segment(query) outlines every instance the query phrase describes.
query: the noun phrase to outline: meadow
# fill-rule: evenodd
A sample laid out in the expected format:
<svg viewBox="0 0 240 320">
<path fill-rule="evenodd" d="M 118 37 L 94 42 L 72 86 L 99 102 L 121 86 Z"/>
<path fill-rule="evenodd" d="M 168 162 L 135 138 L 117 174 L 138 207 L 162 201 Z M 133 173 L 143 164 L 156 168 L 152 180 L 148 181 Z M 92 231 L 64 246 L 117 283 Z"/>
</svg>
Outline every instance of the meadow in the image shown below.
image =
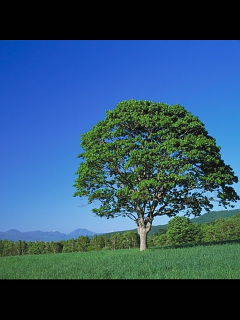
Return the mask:
<svg viewBox="0 0 240 320">
<path fill-rule="evenodd" d="M 141 252 L 137 249 L 106 250 L 98 251 L 33 255 L 0 257 L 0 279 L 240 279 L 240 243 L 236 242 L 231 242 L 223 244 L 218 244 L 175 247 L 153 247 Z"/>
</svg>

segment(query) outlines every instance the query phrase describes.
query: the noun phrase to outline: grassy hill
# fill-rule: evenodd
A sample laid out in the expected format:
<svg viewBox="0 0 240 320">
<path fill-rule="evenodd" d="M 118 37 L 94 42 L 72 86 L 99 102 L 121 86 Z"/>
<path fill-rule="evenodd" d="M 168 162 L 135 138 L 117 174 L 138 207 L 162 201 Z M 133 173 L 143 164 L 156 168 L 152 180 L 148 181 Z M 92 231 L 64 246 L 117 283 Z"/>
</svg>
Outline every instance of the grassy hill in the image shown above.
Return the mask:
<svg viewBox="0 0 240 320">
<path fill-rule="evenodd" d="M 240 209 L 232 209 L 232 210 L 212 211 L 209 212 L 202 215 L 198 217 L 193 218 L 190 220 L 194 223 L 198 223 L 201 224 L 214 221 L 215 220 L 219 218 L 225 218 L 230 217 L 235 215 L 240 214 Z M 151 231 L 150 229 L 149 235 L 153 235 L 154 233 L 159 232 L 160 229 L 165 230 L 167 229 L 167 224 L 163 225 L 160 225 L 152 226 Z M 129 231 L 133 231 L 137 232 L 137 229 L 132 229 L 130 230 L 120 231 L 109 233 L 108 232 L 109 237 L 111 234 L 118 233 L 124 233 Z"/>
<path fill-rule="evenodd" d="M 191 220 L 194 224 L 195 222 L 201 224 L 214 221 L 215 220 L 219 218 L 226 218 L 231 217 L 235 215 L 240 214 L 240 209 L 235 209 L 233 210 L 213 211 L 210 212 L 198 217 L 191 219 Z"/>
</svg>

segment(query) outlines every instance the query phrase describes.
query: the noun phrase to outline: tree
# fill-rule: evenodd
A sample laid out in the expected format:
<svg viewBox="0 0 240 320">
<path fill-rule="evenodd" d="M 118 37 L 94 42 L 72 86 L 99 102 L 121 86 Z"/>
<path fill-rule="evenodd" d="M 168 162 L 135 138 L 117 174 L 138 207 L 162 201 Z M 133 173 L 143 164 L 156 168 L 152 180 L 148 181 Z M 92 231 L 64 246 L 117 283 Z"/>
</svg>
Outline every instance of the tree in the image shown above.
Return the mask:
<svg viewBox="0 0 240 320">
<path fill-rule="evenodd" d="M 52 253 L 61 253 L 63 249 L 63 244 L 61 242 L 51 241 L 49 245 L 49 246 L 48 250 Z"/>
<path fill-rule="evenodd" d="M 115 250 L 123 248 L 123 236 L 122 234 L 118 232 L 119 233 L 115 233 L 111 234 L 110 238 L 109 239 L 109 245 L 110 249 Z"/>
<path fill-rule="evenodd" d="M 136 232 L 132 231 L 127 231 L 129 232 L 125 232 L 122 234 L 123 238 L 123 242 L 124 248 L 136 248 L 139 244 L 139 236 Z"/>
<path fill-rule="evenodd" d="M 76 250 L 79 251 L 83 252 L 84 251 L 88 251 L 89 243 L 90 243 L 90 239 L 86 236 L 79 236 L 76 240 Z"/>
<path fill-rule="evenodd" d="M 76 241 L 72 238 L 70 239 L 69 239 L 65 241 L 64 240 L 64 244 L 62 252 L 66 253 L 67 252 L 76 252 Z"/>
<path fill-rule="evenodd" d="M 23 255 L 27 253 L 28 251 L 28 246 L 26 241 L 22 241 L 20 240 L 16 242 L 15 243 L 15 247 L 17 251 L 18 256 L 19 255 Z"/>
<path fill-rule="evenodd" d="M 201 240 L 201 230 L 200 225 L 192 223 L 190 219 L 187 217 L 181 216 L 175 216 L 175 217 L 171 219 L 168 223 L 167 231 L 167 235 L 168 241 L 169 239 L 172 244 L 179 244 L 196 242 L 200 242 Z"/>
<path fill-rule="evenodd" d="M 91 238 L 90 243 L 89 247 L 91 251 L 92 250 L 98 251 L 102 249 L 105 245 L 105 241 L 104 237 L 95 235 Z"/>
<path fill-rule="evenodd" d="M 89 131 L 81 135 L 81 146 L 84 151 L 77 156 L 81 159 L 74 186 L 76 190 L 73 196 L 87 197 L 89 205 L 97 200 L 96 206 L 92 211 L 99 217 L 113 218 L 119 216 L 128 217 L 136 222 L 140 240 L 140 251 L 145 250 L 147 246 L 147 235 L 150 230 L 155 217 L 165 215 L 172 217 L 181 212 L 188 216 L 192 214 L 196 216 L 204 209 L 208 211 L 213 207 L 214 200 L 225 207 L 240 199 L 231 185 L 238 180 L 230 166 L 225 164 L 220 155 L 220 147 L 216 145 L 215 139 L 210 136 L 201 121 L 180 105 L 170 105 L 145 101 L 128 100 L 118 103 L 114 109 L 107 111 L 105 119 L 100 121 Z"/>
</svg>

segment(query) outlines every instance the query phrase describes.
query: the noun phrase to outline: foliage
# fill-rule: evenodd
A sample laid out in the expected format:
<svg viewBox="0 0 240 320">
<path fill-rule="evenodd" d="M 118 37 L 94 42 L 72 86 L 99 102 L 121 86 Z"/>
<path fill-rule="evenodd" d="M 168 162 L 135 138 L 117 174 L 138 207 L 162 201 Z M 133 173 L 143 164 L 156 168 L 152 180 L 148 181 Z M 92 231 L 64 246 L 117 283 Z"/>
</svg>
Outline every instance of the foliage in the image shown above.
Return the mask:
<svg viewBox="0 0 240 320">
<path fill-rule="evenodd" d="M 207 223 L 202 225 L 202 241 L 205 242 L 213 242 L 240 239 L 240 214 L 239 214 L 229 218 L 220 218 L 211 223 Z"/>
<path fill-rule="evenodd" d="M 128 100 L 118 103 L 115 109 L 107 111 L 106 118 L 95 125 L 92 129 L 81 136 L 81 145 L 83 152 L 78 156 L 81 160 L 77 173 L 77 178 L 74 185 L 76 189 L 74 196 L 87 197 L 89 203 L 101 204 L 93 209 L 94 213 L 101 217 L 111 218 L 119 216 L 129 217 L 136 222 L 141 241 L 140 248 L 146 249 L 146 237 L 151 228 L 154 217 L 161 215 L 174 216 L 184 211 L 186 215 L 200 215 L 202 209 L 209 210 L 213 207 L 212 201 L 216 201 L 225 208 L 240 199 L 231 185 L 238 181 L 231 167 L 225 164 L 220 155 L 220 147 L 216 145 L 215 139 L 210 136 L 201 121 L 186 110 L 183 106 L 177 105 L 170 106 L 166 104 L 147 101 Z"/>
<path fill-rule="evenodd" d="M 172 218 L 168 223 L 167 236 L 167 238 L 171 244 L 175 244 L 192 243 L 196 243 L 201 241 L 201 232 L 200 225 L 196 224 L 193 224 L 189 218 L 176 216 L 176 217 Z"/>
<path fill-rule="evenodd" d="M 150 237 L 149 240 L 152 246 L 168 246 L 173 244 L 188 243 L 204 243 L 225 241 L 234 240 L 240 240 L 240 214 L 227 218 L 223 218 L 221 217 L 211 222 L 207 223 L 200 224 L 194 223 L 190 220 L 187 221 L 188 218 L 184 217 L 176 217 L 170 220 L 167 228 L 167 232 L 161 235 L 156 234 Z"/>
</svg>

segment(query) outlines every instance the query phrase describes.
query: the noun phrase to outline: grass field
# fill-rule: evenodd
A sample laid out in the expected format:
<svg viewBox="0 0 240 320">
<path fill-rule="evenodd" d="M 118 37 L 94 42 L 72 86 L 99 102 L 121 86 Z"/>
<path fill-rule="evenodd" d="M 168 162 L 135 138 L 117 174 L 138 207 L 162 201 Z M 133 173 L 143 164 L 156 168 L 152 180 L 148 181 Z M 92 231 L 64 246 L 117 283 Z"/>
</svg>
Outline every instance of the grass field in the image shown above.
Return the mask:
<svg viewBox="0 0 240 320">
<path fill-rule="evenodd" d="M 191 247 L 167 248 L 151 248 L 143 252 L 136 249 L 109 251 L 111 250 L 86 252 L 35 255 L 3 257 L 0 258 L 0 279 L 240 279 L 240 243 L 228 243 L 226 244 L 200 245 Z"/>
</svg>

